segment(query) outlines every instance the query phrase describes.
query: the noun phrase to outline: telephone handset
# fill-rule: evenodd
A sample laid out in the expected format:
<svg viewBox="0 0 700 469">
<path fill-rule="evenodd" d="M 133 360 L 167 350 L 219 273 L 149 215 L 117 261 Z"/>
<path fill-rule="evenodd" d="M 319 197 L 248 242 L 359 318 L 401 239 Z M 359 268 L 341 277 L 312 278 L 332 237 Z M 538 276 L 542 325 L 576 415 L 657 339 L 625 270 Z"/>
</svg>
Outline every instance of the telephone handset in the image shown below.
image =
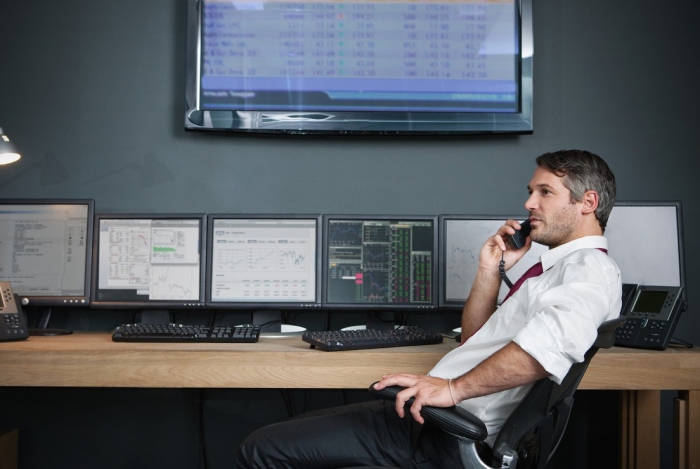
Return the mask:
<svg viewBox="0 0 700 469">
<path fill-rule="evenodd" d="M 4 281 L 0 281 L 0 341 L 22 340 L 28 338 L 28 329 L 26 316 L 22 310 L 13 293 L 10 282 Z"/>
<path fill-rule="evenodd" d="M 622 313 L 627 319 L 625 323 L 617 329 L 615 346 L 662 350 L 667 348 L 672 336 L 681 313 L 685 308 L 686 304 L 681 295 L 683 287 L 651 286 L 623 284 L 623 299 Z"/>
<path fill-rule="evenodd" d="M 530 220 L 529 219 L 520 223 L 521 229 L 516 231 L 514 235 L 508 235 L 507 239 L 509 244 L 516 250 L 521 248 L 526 244 L 526 239 L 529 235 L 531 230 Z"/>
<path fill-rule="evenodd" d="M 514 235 L 507 235 L 506 241 L 516 250 L 522 248 L 525 244 L 531 230 L 530 222 L 529 219 L 520 223 L 521 229 L 516 231 Z M 505 262 L 503 256 L 499 265 L 499 273 L 503 281 L 509 288 L 513 288 L 513 284 L 508 277 L 505 271 Z"/>
</svg>

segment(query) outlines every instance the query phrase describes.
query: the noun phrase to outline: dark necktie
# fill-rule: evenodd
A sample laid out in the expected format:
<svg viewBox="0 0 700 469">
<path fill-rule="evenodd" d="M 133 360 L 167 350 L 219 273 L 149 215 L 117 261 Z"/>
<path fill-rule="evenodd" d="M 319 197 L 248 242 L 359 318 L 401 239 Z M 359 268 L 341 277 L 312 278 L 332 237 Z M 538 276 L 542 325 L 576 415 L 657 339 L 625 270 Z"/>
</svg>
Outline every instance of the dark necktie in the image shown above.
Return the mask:
<svg viewBox="0 0 700 469">
<path fill-rule="evenodd" d="M 529 268 L 513 285 L 506 296 L 503 301 L 504 302 L 511 296 L 521 287 L 524 282 L 530 278 L 538 276 L 543 273 L 543 267 L 540 261 Z"/>
<path fill-rule="evenodd" d="M 526 280 L 530 278 L 535 277 L 543 273 L 543 267 L 540 261 L 529 268 L 515 283 L 511 288 L 503 301 L 504 302 L 512 295 L 517 291 Z M 464 344 L 469 338 L 462 337 L 462 340 L 460 346 Z M 472 334 L 472 336 L 481 329 L 482 325 Z"/>
<path fill-rule="evenodd" d="M 538 276 L 543 273 L 543 267 L 540 261 L 529 268 L 513 285 L 506 296 L 503 301 L 504 302 L 518 290 L 527 279 Z M 463 337 L 460 345 L 462 345 L 470 338 L 465 338 Z M 607 250 L 602 248 L 596 248 L 603 252 L 607 254 Z M 471 335 L 473 336 L 484 325 L 482 325 Z"/>
<path fill-rule="evenodd" d="M 504 302 L 518 290 L 527 279 L 538 276 L 543 273 L 543 267 L 540 261 L 529 268 L 513 285 L 506 296 L 503 301 Z M 607 250 L 602 248 L 596 248 L 603 252 L 607 254 Z"/>
</svg>

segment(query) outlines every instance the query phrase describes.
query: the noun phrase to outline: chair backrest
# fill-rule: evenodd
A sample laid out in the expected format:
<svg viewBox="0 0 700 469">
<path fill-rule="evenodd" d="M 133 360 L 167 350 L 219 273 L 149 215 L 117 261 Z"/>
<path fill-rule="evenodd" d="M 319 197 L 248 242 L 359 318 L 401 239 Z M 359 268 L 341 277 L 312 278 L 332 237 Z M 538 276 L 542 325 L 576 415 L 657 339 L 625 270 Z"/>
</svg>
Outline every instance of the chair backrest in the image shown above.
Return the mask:
<svg viewBox="0 0 700 469">
<path fill-rule="evenodd" d="M 494 444 L 493 453 L 495 460 L 499 461 L 506 455 L 517 452 L 518 456 L 517 468 L 543 468 L 556 449 L 563 435 L 573 403 L 573 395 L 581 380 L 592 358 L 600 348 L 608 348 L 615 344 L 615 329 L 625 322 L 625 318 L 621 317 L 603 323 L 598 330 L 598 336 L 594 344 L 585 354 L 584 361 L 573 365 L 559 386 L 547 377 L 536 382 L 526 396 L 506 420 Z"/>
</svg>

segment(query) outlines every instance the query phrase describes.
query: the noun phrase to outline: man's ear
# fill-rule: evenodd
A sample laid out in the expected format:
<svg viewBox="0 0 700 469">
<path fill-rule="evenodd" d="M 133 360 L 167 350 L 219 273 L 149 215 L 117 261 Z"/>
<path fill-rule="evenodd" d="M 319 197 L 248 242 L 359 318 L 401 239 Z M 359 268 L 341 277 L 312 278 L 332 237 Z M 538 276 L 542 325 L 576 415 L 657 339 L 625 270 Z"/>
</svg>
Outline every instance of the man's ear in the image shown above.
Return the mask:
<svg viewBox="0 0 700 469">
<path fill-rule="evenodd" d="M 584 193 L 582 200 L 582 207 L 581 209 L 583 214 L 593 213 L 598 208 L 599 202 L 599 197 L 596 191 L 590 190 Z"/>
</svg>

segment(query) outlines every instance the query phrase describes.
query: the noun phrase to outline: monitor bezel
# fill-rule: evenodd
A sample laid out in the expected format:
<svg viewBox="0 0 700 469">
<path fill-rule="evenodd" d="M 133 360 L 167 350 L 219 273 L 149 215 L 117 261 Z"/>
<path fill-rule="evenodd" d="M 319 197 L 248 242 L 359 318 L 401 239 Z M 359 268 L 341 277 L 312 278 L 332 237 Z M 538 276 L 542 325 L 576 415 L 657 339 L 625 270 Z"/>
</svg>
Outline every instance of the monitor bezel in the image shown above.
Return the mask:
<svg viewBox="0 0 700 469">
<path fill-rule="evenodd" d="M 322 215 L 318 214 L 245 213 L 219 213 L 207 215 L 208 230 L 207 249 L 207 264 L 206 275 L 207 279 L 206 302 L 207 307 L 221 309 L 243 309 L 262 310 L 266 309 L 283 310 L 312 310 L 321 308 L 321 293 L 322 289 L 321 262 Z M 252 219 L 259 220 L 269 219 L 274 220 L 315 220 L 316 224 L 315 267 L 315 292 L 316 302 L 300 302 L 296 301 L 278 302 L 253 301 L 249 302 L 225 301 L 213 301 L 212 296 L 213 252 L 214 222 L 221 219 L 240 220 Z"/>
<path fill-rule="evenodd" d="M 205 290 L 206 250 L 206 214 L 198 213 L 100 213 L 95 215 L 94 228 L 95 234 L 94 238 L 93 255 L 92 301 L 91 305 L 97 308 L 130 309 L 167 309 L 200 308 L 205 306 L 204 295 Z M 101 220 L 131 220 L 129 219 L 140 220 L 148 219 L 163 220 L 200 220 L 200 238 L 199 242 L 200 254 L 199 285 L 200 291 L 199 300 L 175 300 L 128 301 L 122 300 L 98 300 L 97 296 L 99 281 L 99 229 Z"/>
<path fill-rule="evenodd" d="M 94 199 L 89 199 L 69 198 L 65 199 L 43 198 L 36 198 L 20 199 L 9 198 L 5 199 L 0 199 L 0 205 L 87 205 L 88 210 L 87 214 L 86 235 L 86 251 L 84 285 L 84 295 L 80 296 L 48 296 L 40 295 L 39 296 L 14 294 L 23 306 L 59 306 L 82 307 L 90 306 L 91 302 L 91 278 L 94 221 L 95 211 L 95 203 Z"/>
<path fill-rule="evenodd" d="M 322 246 L 323 256 L 323 263 L 322 267 L 323 283 L 322 301 L 323 307 L 331 310 L 394 311 L 409 311 L 413 312 L 426 311 L 438 311 L 438 299 L 437 290 L 439 286 L 438 273 L 439 251 L 439 217 L 435 215 L 369 215 L 347 214 L 328 214 L 323 216 L 323 242 Z M 328 270 L 329 256 L 329 225 L 332 220 L 365 221 L 403 221 L 410 222 L 431 221 L 433 225 L 433 260 L 431 268 L 431 291 L 433 292 L 430 304 L 400 304 L 378 303 L 337 303 L 328 301 L 329 274 Z"/>
<path fill-rule="evenodd" d="M 358 112 L 330 112 L 322 118 L 312 116 L 325 115 L 323 111 L 306 110 L 300 112 L 274 110 L 246 112 L 246 118 L 241 118 L 235 110 L 210 111 L 200 109 L 201 33 L 201 0 L 187 0 L 185 106 L 184 127 L 188 130 L 202 130 L 257 134 L 318 135 L 456 135 L 479 134 L 531 134 L 533 130 L 533 58 L 534 54 L 533 37 L 533 0 L 516 0 L 520 39 L 520 53 L 517 76 L 519 88 L 518 111 L 513 113 L 477 112 L 470 113 L 422 112 L 411 111 L 401 112 L 366 111 Z"/>
<path fill-rule="evenodd" d="M 679 200 L 674 200 L 654 201 L 646 200 L 644 201 L 616 201 L 614 207 L 622 206 L 635 207 L 665 207 L 667 206 L 676 208 L 676 215 L 678 239 L 679 268 L 680 286 L 683 287 L 681 295 L 683 299 L 687 301 L 685 257 L 682 202 Z"/>
<path fill-rule="evenodd" d="M 528 214 L 516 215 L 478 215 L 470 214 L 466 215 L 454 214 L 445 214 L 439 216 L 440 232 L 439 274 L 439 308 L 447 310 L 462 310 L 466 300 L 462 301 L 446 300 L 446 291 L 447 285 L 446 272 L 447 264 L 446 260 L 447 250 L 447 222 L 452 220 L 463 221 L 478 221 L 482 220 L 489 221 L 501 221 L 504 223 L 510 219 L 517 220 L 520 222 L 528 218 Z M 482 240 L 485 244 L 486 239 Z"/>
</svg>

